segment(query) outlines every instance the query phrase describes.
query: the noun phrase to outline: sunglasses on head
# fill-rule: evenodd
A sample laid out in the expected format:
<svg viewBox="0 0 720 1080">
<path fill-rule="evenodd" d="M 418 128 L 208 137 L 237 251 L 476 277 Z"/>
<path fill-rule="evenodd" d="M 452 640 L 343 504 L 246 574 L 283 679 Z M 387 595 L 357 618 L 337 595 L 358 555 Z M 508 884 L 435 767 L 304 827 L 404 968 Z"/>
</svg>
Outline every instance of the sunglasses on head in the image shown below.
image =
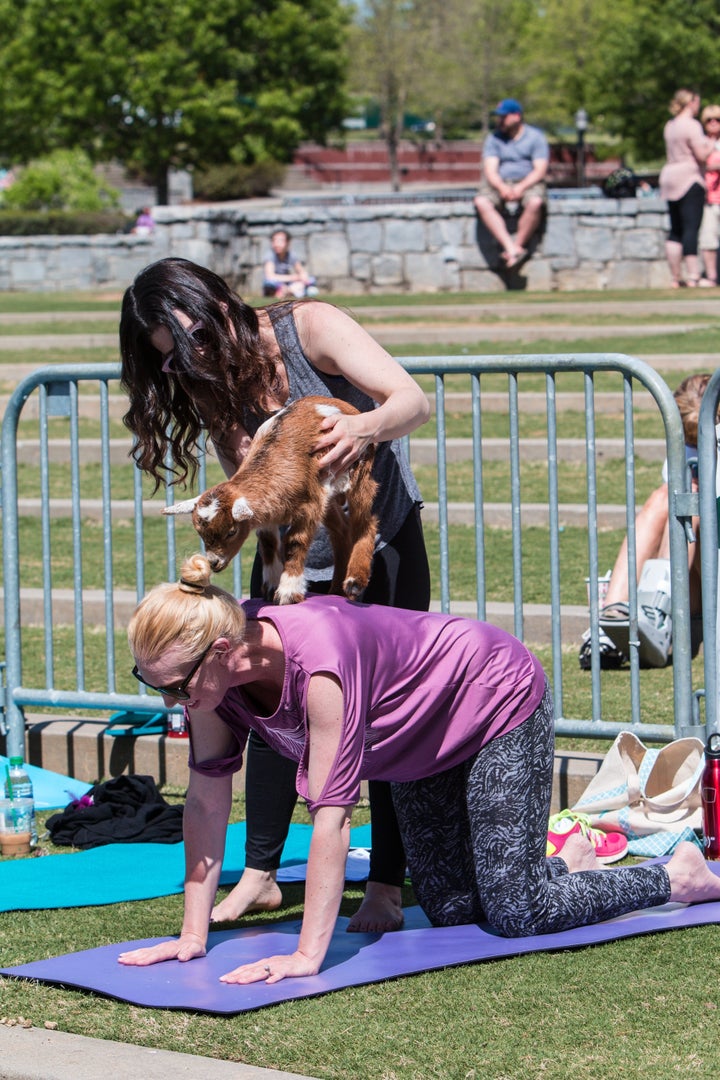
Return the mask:
<svg viewBox="0 0 720 1080">
<path fill-rule="evenodd" d="M 213 646 L 214 641 L 204 650 L 189 672 L 183 680 L 175 686 L 155 686 L 144 680 L 140 674 L 136 664 L 132 670 L 132 675 L 141 683 L 148 688 L 156 691 L 164 695 L 175 698 L 178 701 L 185 702 L 190 700 L 192 695 L 188 691 L 189 684 Z"/>
<path fill-rule="evenodd" d="M 197 347 L 201 347 L 206 344 L 205 324 L 201 321 L 198 321 L 188 328 L 187 334 L 192 340 L 192 344 Z M 165 373 L 175 373 L 172 367 L 175 352 L 174 348 L 163 356 L 162 371 Z"/>
</svg>

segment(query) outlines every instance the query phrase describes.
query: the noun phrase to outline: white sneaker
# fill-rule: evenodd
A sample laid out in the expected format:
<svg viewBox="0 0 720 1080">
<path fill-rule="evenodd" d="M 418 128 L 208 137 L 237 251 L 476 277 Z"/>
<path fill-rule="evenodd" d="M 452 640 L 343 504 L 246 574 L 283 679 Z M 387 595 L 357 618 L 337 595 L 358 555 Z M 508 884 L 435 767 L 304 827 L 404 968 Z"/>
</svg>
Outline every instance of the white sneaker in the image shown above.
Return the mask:
<svg viewBox="0 0 720 1080">
<path fill-rule="evenodd" d="M 616 648 L 613 642 L 600 627 L 598 632 L 599 640 L 599 657 L 601 670 L 619 669 L 626 661 L 626 657 L 620 650 Z M 589 628 L 584 632 L 578 656 L 579 664 L 582 670 L 590 670 L 592 665 L 591 642 L 591 632 Z"/>
<path fill-rule="evenodd" d="M 666 594 L 658 593 L 656 598 L 660 606 L 645 604 L 638 606 L 638 653 L 641 666 L 658 668 L 667 666 L 672 650 L 672 621 L 670 613 L 670 597 Z M 627 604 L 619 603 L 611 605 L 615 618 L 600 613 L 600 626 L 616 648 L 626 656 L 630 655 L 630 639 L 629 616 L 621 617 L 627 610 Z"/>
</svg>

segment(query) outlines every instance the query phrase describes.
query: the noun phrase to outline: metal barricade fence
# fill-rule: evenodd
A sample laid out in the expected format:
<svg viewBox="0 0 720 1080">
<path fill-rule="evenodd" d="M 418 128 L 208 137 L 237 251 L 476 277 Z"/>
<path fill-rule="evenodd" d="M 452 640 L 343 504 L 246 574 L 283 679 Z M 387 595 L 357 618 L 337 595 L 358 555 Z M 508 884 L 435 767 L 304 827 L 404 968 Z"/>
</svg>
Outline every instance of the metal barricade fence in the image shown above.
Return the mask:
<svg viewBox="0 0 720 1080">
<path fill-rule="evenodd" d="M 551 626 L 548 656 L 542 655 L 553 691 L 558 735 L 611 738 L 620 731 L 638 729 L 647 738 L 664 741 L 699 728 L 692 682 L 687 552 L 691 516 L 698 510 L 686 467 L 682 423 L 670 390 L 660 376 L 642 361 L 619 354 L 409 357 L 400 361 L 416 377 L 429 380 L 434 390 L 436 435 L 428 440 L 423 428 L 406 441 L 430 510 L 429 485 L 437 488 L 437 525 L 424 515 L 434 577 L 435 606 L 498 622 L 532 646 L 536 631 L 527 627 L 539 614 Z M 0 720 L 9 754 L 24 752 L 24 707 L 165 712 L 161 699 L 129 683 L 130 658 L 123 631 L 131 610 L 152 584 L 179 576 L 179 557 L 200 547 L 191 526 L 158 514 L 174 497 L 170 486 L 155 499 L 144 497 L 142 476 L 130 459 L 131 436 L 113 434 L 127 405 L 118 391 L 119 364 L 65 364 L 39 369 L 20 383 L 7 404 L 2 429 L 3 579 L 5 624 L 5 682 Z M 674 724 L 644 722 L 637 642 L 637 599 L 634 575 L 630 575 L 631 652 L 626 715 L 603 717 L 604 680 L 616 673 L 600 671 L 598 639 L 599 595 L 591 587 L 586 607 L 584 579 L 598 581 L 604 508 L 599 497 L 611 482 L 621 491 L 630 565 L 635 561 L 636 448 L 650 446 L 668 461 L 672 591 Z M 566 716 L 562 660 L 577 664 L 578 630 L 564 631 L 569 612 L 591 626 L 592 662 L 581 716 Z M 616 455 L 613 477 L 606 477 L 607 463 L 596 433 L 596 379 L 612 373 L 622 397 L 622 434 L 610 439 Z M 582 517 L 581 561 L 576 548 L 566 556 L 563 517 L 568 510 L 559 493 L 573 486 L 573 513 Z M 566 412 L 558 398 L 558 382 L 571 377 L 581 384 L 580 409 L 570 412 L 572 435 L 566 434 Z M 539 483 L 547 494 L 541 536 L 530 535 L 522 519 L 530 503 L 537 510 Z M 653 417 L 642 417 L 655 438 L 634 438 L 637 392 L 653 406 Z M 507 485 L 507 523 L 488 523 L 498 486 Z M 525 569 L 528 549 L 546 543 L 542 574 Z M 104 667 L 103 687 L 85 674 L 87 649 L 93 649 L 93 671 Z M 524 477 L 526 447 L 541 455 L 528 482 Z M 241 596 L 240 556 L 225 586 Z M 466 524 L 455 524 L 458 489 L 462 495 Z M 197 490 L 207 487 L 206 460 L 202 460 Z M 28 414 L 38 421 L 27 437 Z M 523 406 L 532 397 L 535 414 Z M 118 677 L 117 655 L 124 656 Z"/>
</svg>

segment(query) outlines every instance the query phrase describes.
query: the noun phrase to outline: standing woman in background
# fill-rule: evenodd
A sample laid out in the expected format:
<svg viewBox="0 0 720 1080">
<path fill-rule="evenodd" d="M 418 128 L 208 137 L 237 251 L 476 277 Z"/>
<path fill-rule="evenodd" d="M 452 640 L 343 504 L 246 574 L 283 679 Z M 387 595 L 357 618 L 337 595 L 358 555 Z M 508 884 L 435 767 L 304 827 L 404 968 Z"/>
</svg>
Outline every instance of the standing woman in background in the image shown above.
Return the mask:
<svg viewBox="0 0 720 1080">
<path fill-rule="evenodd" d="M 660 194 L 667 200 L 670 219 L 670 229 L 666 243 L 666 255 L 671 274 L 671 288 L 678 288 L 683 284 L 693 288 L 700 283 L 698 252 L 698 236 L 703 214 L 706 193 L 703 166 L 712 148 L 697 117 L 700 105 L 700 95 L 688 89 L 679 89 L 670 103 L 671 120 L 666 123 L 664 133 L 667 160 L 661 171 L 659 179 Z M 687 269 L 687 279 L 683 282 L 681 275 L 683 258 Z"/>
<path fill-rule="evenodd" d="M 184 259 L 166 258 L 143 269 L 124 295 L 120 325 L 121 381 L 131 403 L 124 422 L 136 437 L 135 461 L 160 484 L 165 481 L 165 459 L 169 451 L 178 483 L 195 478 L 201 434 L 207 429 L 225 473 L 230 477 L 241 463 L 259 426 L 274 412 L 298 398 L 316 394 L 344 399 L 361 411 L 357 414 L 327 417 L 318 449 L 326 451 L 320 466 L 339 472 L 360 458 L 369 444 L 377 444 L 373 474 L 380 485 L 374 508 L 380 523 L 371 579 L 361 598 L 365 602 L 426 611 L 430 601 L 430 577 L 420 518 L 420 494 L 399 439 L 424 423 L 430 413 L 426 396 L 411 376 L 349 316 L 330 304 L 315 300 L 279 302 L 255 311 L 212 271 Z M 239 884 L 213 909 L 213 921 L 235 920 L 248 911 L 278 909 L 283 899 L 275 878 L 297 796 L 295 786 L 296 764 L 280 756 L 255 733 L 248 744 L 246 781 L 247 865 Z M 360 932 L 394 930 L 402 924 L 401 888 L 405 878 L 405 855 L 387 782 L 370 782 L 372 845 L 369 876 L 364 901 L 348 928 Z M 323 529 L 311 547 L 305 570 L 311 592 L 327 592 L 332 574 L 332 550 Z M 251 578 L 251 596 L 261 596 L 261 566 L 257 557 Z"/>
</svg>

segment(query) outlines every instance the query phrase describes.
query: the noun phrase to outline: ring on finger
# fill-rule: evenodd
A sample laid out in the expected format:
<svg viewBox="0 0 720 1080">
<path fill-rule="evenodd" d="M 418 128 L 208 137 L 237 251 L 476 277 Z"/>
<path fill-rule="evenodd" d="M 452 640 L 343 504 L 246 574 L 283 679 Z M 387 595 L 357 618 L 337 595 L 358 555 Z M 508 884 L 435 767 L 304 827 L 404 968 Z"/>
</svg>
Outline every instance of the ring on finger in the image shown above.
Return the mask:
<svg viewBox="0 0 720 1080">
<path fill-rule="evenodd" d="M 269 966 L 265 965 L 267 966 L 264 966 L 264 971 L 269 975 L 271 974 L 271 970 Z"/>
</svg>

